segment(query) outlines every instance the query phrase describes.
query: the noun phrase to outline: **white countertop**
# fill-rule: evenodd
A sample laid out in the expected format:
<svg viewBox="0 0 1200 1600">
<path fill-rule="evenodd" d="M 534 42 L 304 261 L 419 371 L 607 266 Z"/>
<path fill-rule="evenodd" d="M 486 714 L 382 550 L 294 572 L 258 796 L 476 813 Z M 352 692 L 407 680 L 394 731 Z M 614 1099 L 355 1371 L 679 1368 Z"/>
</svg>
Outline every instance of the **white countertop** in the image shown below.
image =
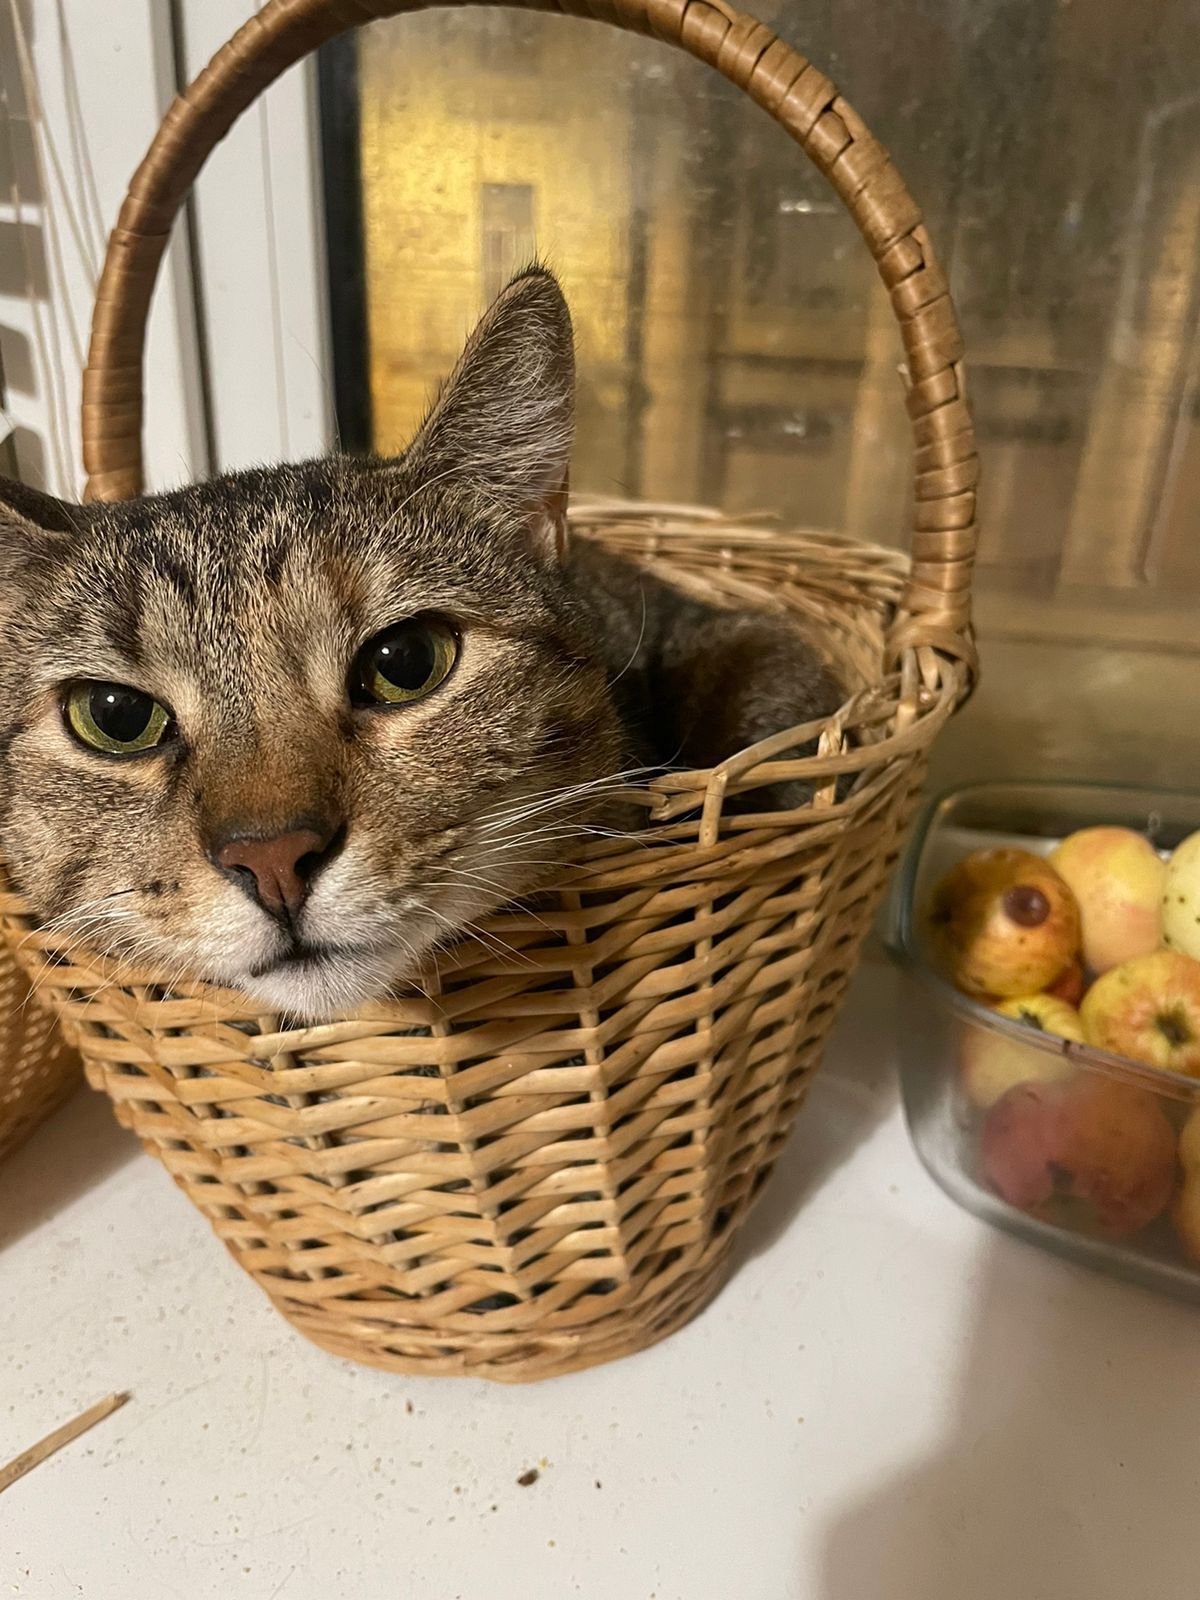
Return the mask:
<svg viewBox="0 0 1200 1600">
<path fill-rule="evenodd" d="M 1200 1312 L 1071 1266 L 986 1229 L 944 1197 L 917 1164 L 900 1117 L 890 1057 L 893 974 L 874 957 L 865 964 L 791 1145 L 741 1241 L 733 1280 L 699 1320 L 655 1349 L 617 1364 L 530 1388 L 390 1376 L 331 1359 L 295 1335 L 213 1239 L 205 1222 L 93 1094 L 82 1094 L 0 1171 L 0 1463 L 112 1390 L 132 1389 L 131 1403 L 0 1495 L 0 1598 L 115 1600 L 570 1600 L 1197 1600 L 1200 1585 Z M 544 1461 L 537 1483 L 520 1488 L 517 1476 Z"/>
</svg>

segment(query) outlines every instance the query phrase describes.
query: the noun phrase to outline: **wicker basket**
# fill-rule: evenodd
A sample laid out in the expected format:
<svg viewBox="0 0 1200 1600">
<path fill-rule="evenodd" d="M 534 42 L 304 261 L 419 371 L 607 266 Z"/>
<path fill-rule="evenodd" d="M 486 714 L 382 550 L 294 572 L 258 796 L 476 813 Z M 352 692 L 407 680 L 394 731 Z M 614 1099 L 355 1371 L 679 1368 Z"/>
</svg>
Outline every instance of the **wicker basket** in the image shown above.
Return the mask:
<svg viewBox="0 0 1200 1600">
<path fill-rule="evenodd" d="M 31 993 L 30 983 L 8 949 L 0 948 L 0 1161 L 17 1148 L 47 1116 L 57 1109 L 82 1082 L 79 1056 L 66 1043 L 52 1013 Z"/>
<path fill-rule="evenodd" d="M 874 254 L 900 324 L 917 463 L 913 559 L 834 536 L 777 532 L 677 508 L 594 506 L 575 512 L 575 527 L 681 575 L 715 597 L 786 607 L 819 630 L 854 691 L 835 718 L 767 741 L 711 771 L 672 774 L 641 795 L 650 815 L 642 843 L 598 842 L 536 908 L 503 912 L 429 976 L 428 990 L 307 1030 L 254 1014 L 242 997 L 206 987 L 165 989 L 154 972 L 123 972 L 34 928 L 15 894 L 0 897 L 7 937 L 78 1035 L 90 1078 L 196 1203 L 238 1260 L 300 1331 L 330 1351 L 398 1370 L 524 1380 L 582 1367 L 647 1346 L 691 1317 L 719 1285 L 733 1235 L 775 1161 L 809 1081 L 910 814 L 931 742 L 969 688 L 975 666 L 968 614 L 977 467 L 953 308 L 917 210 L 888 157 L 826 78 L 759 24 L 714 0 L 590 0 L 579 12 L 677 44 L 717 68 L 765 107 L 830 179 Z M 149 299 L 171 222 L 204 159 L 238 114 L 290 63 L 352 24 L 417 8 L 394 0 L 270 0 L 174 104 L 130 188 L 110 243 L 95 310 L 84 409 L 90 496 L 111 499 L 141 492 L 141 368 Z M 811 805 L 788 815 L 724 810 L 725 796 L 801 775 L 816 780 Z M 819 734 L 819 755 L 800 761 L 790 752 Z"/>
</svg>

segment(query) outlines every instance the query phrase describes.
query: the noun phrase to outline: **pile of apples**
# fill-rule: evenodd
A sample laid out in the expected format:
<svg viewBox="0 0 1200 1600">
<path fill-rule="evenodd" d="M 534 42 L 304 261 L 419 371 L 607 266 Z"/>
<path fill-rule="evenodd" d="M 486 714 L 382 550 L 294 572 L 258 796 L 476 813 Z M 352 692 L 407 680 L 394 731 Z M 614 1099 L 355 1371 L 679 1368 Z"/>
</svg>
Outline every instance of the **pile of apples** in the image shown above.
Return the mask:
<svg viewBox="0 0 1200 1600">
<path fill-rule="evenodd" d="M 1002 1015 L 1058 1038 L 1200 1080 L 1200 833 L 1193 834 L 1165 860 L 1145 837 L 1127 828 L 1091 827 L 1070 835 L 1046 858 L 1018 849 L 977 850 L 937 883 L 926 912 L 928 943 L 939 966 L 959 989 Z M 1179 1097 L 1160 1095 L 1134 1074 L 1127 1078 L 1078 1061 L 1065 1044 L 1055 1050 L 1029 1048 L 1004 1033 L 971 1027 L 964 1041 L 960 1064 L 963 1092 L 980 1117 L 979 1157 L 983 1178 L 1006 1201 L 1039 1217 L 1114 1238 L 1130 1237 L 1166 1212 L 1188 1257 L 1200 1262 L 1200 1108 L 1174 1122 Z"/>
</svg>

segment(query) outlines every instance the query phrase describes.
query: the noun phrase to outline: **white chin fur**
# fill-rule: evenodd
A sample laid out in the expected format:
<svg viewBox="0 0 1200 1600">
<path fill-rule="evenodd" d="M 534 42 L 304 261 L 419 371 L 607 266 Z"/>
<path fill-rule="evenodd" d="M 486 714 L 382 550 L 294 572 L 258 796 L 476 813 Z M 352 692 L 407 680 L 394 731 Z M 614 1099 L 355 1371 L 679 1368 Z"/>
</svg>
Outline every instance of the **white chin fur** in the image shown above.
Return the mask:
<svg viewBox="0 0 1200 1600">
<path fill-rule="evenodd" d="M 411 969 L 411 961 L 398 952 L 392 955 L 355 956 L 331 955 L 297 966 L 281 966 L 237 983 L 250 997 L 270 1011 L 312 1021 L 326 1021 L 357 1006 L 382 999 Z"/>
<path fill-rule="evenodd" d="M 212 981 L 241 991 L 268 1011 L 311 1022 L 324 1021 L 382 999 L 418 969 L 424 958 L 438 942 L 442 929 L 462 926 L 489 907 L 496 897 L 476 891 L 443 896 L 436 912 L 422 905 L 393 902 L 388 911 L 405 911 L 402 943 L 388 948 L 379 945 L 390 937 L 385 918 L 372 909 L 339 903 L 340 886 L 331 876 L 329 884 L 322 879 L 305 914 L 304 937 L 315 944 L 362 940 L 363 951 L 329 955 L 302 963 L 281 962 L 263 970 L 265 963 L 274 959 L 281 943 L 278 929 L 260 912 L 255 912 L 255 925 L 227 942 L 224 949 L 203 965 Z"/>
</svg>

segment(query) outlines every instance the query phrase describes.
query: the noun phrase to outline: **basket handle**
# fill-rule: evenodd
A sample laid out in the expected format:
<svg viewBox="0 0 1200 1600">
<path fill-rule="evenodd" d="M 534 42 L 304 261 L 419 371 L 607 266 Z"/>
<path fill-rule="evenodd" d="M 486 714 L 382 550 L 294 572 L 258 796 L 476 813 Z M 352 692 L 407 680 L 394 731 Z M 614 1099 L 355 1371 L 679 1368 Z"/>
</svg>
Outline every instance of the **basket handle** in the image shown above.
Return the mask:
<svg viewBox="0 0 1200 1600">
<path fill-rule="evenodd" d="M 518 0 L 519 7 L 589 17 L 678 46 L 714 67 L 769 112 L 820 169 L 845 204 L 873 254 L 898 321 L 906 357 L 906 400 L 916 454 L 910 582 L 889 637 L 893 662 L 910 649 L 928 647 L 954 667 L 964 693 L 974 676 L 976 660 L 970 621 L 970 586 L 974 553 L 977 456 L 961 367 L 962 341 L 948 287 L 914 202 L 884 147 L 875 140 L 829 79 L 760 23 L 719 0 Z M 173 102 L 129 187 L 110 239 L 97 291 L 83 391 L 82 428 L 87 499 L 131 498 L 142 492 L 142 368 L 150 298 L 173 220 L 200 168 L 230 126 L 266 86 L 307 53 L 357 24 L 426 8 L 425 0 L 268 0 Z"/>
</svg>

